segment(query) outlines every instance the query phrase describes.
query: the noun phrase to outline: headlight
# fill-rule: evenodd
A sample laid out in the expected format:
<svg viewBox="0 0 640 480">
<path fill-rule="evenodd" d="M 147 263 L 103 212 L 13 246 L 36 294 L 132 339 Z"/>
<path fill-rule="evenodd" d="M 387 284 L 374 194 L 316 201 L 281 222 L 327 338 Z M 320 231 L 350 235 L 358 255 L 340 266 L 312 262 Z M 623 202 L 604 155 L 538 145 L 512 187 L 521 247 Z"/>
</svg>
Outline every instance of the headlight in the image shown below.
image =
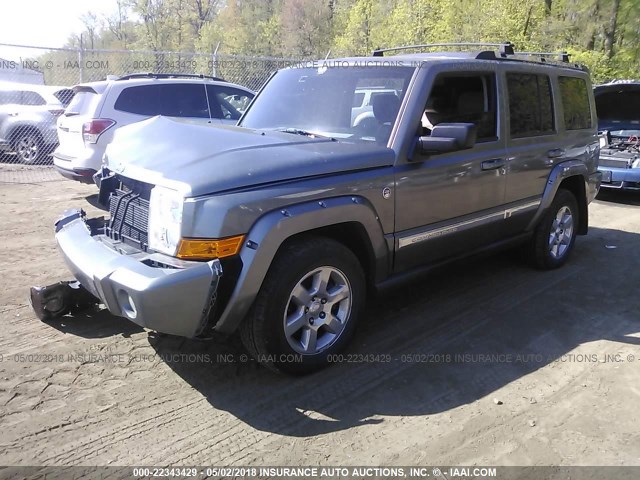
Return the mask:
<svg viewBox="0 0 640 480">
<path fill-rule="evenodd" d="M 632 163 L 631 168 L 640 168 L 640 159 L 637 159 Z"/>
<path fill-rule="evenodd" d="M 173 256 L 175 255 L 180 241 L 183 206 L 183 198 L 178 192 L 159 186 L 155 186 L 151 191 L 149 211 L 148 239 L 150 248 L 157 251 Z"/>
</svg>

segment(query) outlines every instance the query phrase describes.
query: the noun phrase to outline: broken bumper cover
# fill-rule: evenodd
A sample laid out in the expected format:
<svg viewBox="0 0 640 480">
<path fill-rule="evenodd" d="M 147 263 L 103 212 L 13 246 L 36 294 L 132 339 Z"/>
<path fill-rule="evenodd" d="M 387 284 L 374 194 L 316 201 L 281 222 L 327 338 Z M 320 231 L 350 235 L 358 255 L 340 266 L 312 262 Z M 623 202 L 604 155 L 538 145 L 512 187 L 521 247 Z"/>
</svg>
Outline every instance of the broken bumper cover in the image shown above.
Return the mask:
<svg viewBox="0 0 640 480">
<path fill-rule="evenodd" d="M 56 223 L 56 241 L 69 268 L 78 281 L 104 304 L 112 314 L 126 318 L 143 327 L 165 333 L 188 337 L 198 336 L 205 325 L 212 306 L 222 269 L 218 259 L 207 262 L 186 262 L 159 254 L 152 254 L 124 248 L 118 252 L 110 240 L 103 235 L 92 235 L 89 225 L 85 222 L 83 212 L 76 210 L 67 210 Z"/>
</svg>

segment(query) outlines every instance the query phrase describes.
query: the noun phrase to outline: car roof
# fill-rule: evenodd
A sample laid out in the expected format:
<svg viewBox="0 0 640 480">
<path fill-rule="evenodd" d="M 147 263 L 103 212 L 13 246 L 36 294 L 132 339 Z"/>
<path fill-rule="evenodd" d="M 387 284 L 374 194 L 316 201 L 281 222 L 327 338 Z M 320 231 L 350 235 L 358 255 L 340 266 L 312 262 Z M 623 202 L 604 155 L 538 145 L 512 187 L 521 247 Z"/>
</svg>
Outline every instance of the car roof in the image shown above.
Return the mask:
<svg viewBox="0 0 640 480">
<path fill-rule="evenodd" d="M 132 86 L 145 85 L 157 83 L 161 84 L 165 83 L 172 84 L 178 83 L 187 84 L 193 83 L 198 84 L 217 85 L 234 87 L 254 94 L 254 91 L 244 86 L 221 80 L 215 80 L 205 77 L 201 78 L 197 77 L 193 78 L 176 76 L 167 78 L 163 77 L 159 78 L 153 77 L 140 77 L 117 79 L 110 79 L 92 82 L 87 82 L 75 85 L 73 88 L 76 92 L 81 91 L 93 91 L 101 95 L 111 85 L 119 85 Z"/>
<path fill-rule="evenodd" d="M 402 67 L 417 67 L 424 62 L 444 62 L 448 61 L 481 62 L 494 61 L 492 62 L 516 63 L 526 65 L 559 68 L 578 72 L 586 71 L 586 67 L 573 63 L 569 63 L 545 59 L 541 61 L 531 58 L 516 55 L 507 57 L 492 56 L 493 52 L 478 51 L 474 52 L 438 52 L 394 55 L 384 57 L 380 56 L 350 57 L 323 60 L 319 60 L 312 66 L 321 67 L 325 65 L 330 66 L 334 64 L 342 66 L 372 66 L 391 67 L 395 66 Z M 290 68 L 300 68 L 298 65 Z M 303 66 L 310 62 L 303 62 Z"/>
<path fill-rule="evenodd" d="M 426 62 L 483 62 L 487 61 L 498 62 L 511 62 L 525 65 L 557 68 L 589 73 L 585 65 L 569 62 L 569 54 L 565 52 L 516 52 L 512 43 L 508 42 L 497 44 L 488 44 L 466 43 L 413 45 L 376 50 L 369 56 L 339 58 L 335 59 L 318 60 L 312 65 L 318 67 L 335 65 L 346 66 L 356 66 L 411 67 L 416 68 Z M 422 51 L 407 53 L 397 53 L 409 50 L 430 50 L 436 47 L 477 47 L 486 46 L 496 47 L 496 50 L 477 49 L 465 50 L 446 50 Z M 310 65 L 310 62 L 302 62 L 301 66 Z M 301 68 L 299 65 L 288 68 Z M 392 53 L 394 54 L 385 56 L 385 53 Z"/>
<path fill-rule="evenodd" d="M 53 93 L 58 91 L 67 89 L 69 90 L 73 87 L 32 84 L 15 82 L 0 82 L 0 90 L 16 90 L 31 91 L 41 93 Z"/>
</svg>

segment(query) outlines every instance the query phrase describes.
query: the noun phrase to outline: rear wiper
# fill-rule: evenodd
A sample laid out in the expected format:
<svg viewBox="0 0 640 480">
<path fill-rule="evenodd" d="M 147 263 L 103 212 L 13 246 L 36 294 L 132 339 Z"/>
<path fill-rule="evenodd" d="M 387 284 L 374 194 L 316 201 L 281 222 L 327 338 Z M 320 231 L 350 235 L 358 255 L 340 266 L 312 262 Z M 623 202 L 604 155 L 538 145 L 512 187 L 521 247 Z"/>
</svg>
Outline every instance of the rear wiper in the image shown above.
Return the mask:
<svg viewBox="0 0 640 480">
<path fill-rule="evenodd" d="M 310 137 L 321 137 L 326 138 L 325 136 L 315 133 L 300 129 L 296 128 L 279 128 L 274 130 L 276 130 L 276 131 L 298 135 L 300 135 Z"/>
</svg>

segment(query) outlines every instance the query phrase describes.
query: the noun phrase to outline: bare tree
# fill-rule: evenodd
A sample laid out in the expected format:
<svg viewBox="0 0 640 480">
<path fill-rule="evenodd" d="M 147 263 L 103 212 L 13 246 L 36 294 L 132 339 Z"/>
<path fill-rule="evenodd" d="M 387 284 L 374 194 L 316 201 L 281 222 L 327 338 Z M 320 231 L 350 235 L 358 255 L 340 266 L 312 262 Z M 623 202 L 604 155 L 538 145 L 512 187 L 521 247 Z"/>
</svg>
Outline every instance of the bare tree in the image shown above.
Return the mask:
<svg viewBox="0 0 640 480">
<path fill-rule="evenodd" d="M 87 33 L 90 48 L 93 49 L 95 48 L 95 43 L 98 33 L 102 26 L 102 22 L 95 13 L 90 11 L 80 16 L 80 19 L 84 25 Z"/>
<path fill-rule="evenodd" d="M 600 14 L 600 0 L 596 0 L 593 5 L 592 9 L 589 11 L 589 15 L 592 20 L 590 23 L 591 27 L 591 31 L 587 40 L 586 49 L 591 51 L 595 50 L 595 45 L 598 32 L 600 25 L 598 21 L 598 18 Z"/>
<path fill-rule="evenodd" d="M 617 24 L 620 7 L 620 0 L 613 0 L 612 5 L 611 15 L 609 21 L 608 26 L 605 31 L 604 46 L 605 54 L 607 58 L 612 58 L 614 51 L 614 47 L 616 35 Z"/>
<path fill-rule="evenodd" d="M 126 49 L 128 45 L 129 36 L 127 32 L 127 25 L 130 6 L 128 0 L 116 0 L 117 11 L 114 14 L 106 18 L 106 21 L 108 28 L 116 39 L 117 40 L 122 43 L 122 47 Z"/>
<path fill-rule="evenodd" d="M 191 17 L 191 23 L 195 35 L 197 36 L 205 24 L 213 19 L 218 8 L 220 8 L 221 0 L 189 0 L 186 5 L 193 14 Z"/>
</svg>

